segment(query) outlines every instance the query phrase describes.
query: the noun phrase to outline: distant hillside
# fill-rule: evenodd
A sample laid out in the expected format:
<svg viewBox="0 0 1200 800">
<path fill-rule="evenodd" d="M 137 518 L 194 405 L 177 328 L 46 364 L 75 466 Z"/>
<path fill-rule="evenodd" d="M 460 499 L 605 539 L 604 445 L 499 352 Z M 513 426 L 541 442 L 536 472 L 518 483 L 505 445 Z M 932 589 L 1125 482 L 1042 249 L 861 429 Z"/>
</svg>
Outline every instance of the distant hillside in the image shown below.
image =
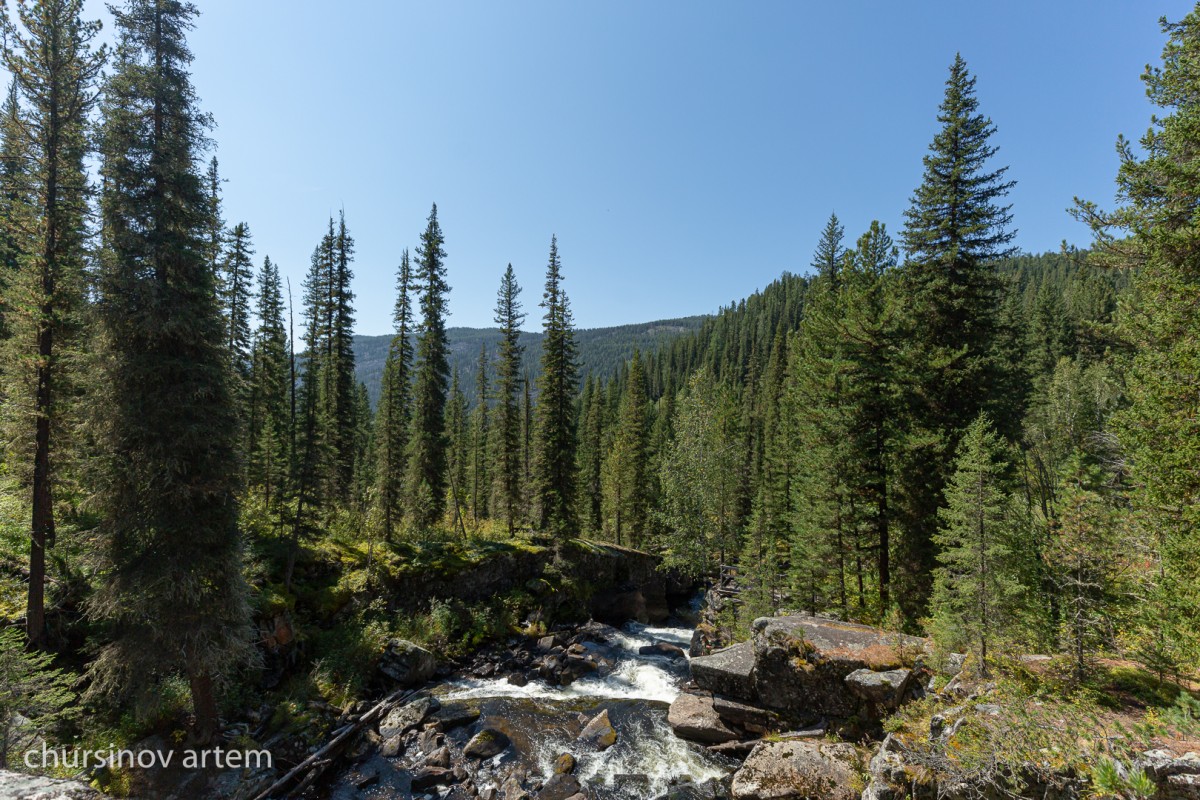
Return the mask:
<svg viewBox="0 0 1200 800">
<path fill-rule="evenodd" d="M 632 356 L 635 349 L 653 353 L 681 336 L 698 331 L 708 317 L 703 315 L 613 327 L 576 330 L 581 379 L 589 374 L 607 378 Z M 451 368 L 459 370 L 462 389 L 471 403 L 475 397 L 477 360 L 481 345 L 486 345 L 490 361 L 494 356 L 500 335 L 497 329 L 455 327 L 447 330 L 451 351 Z M 383 368 L 391 339 L 389 335 L 375 336 L 354 336 L 354 345 L 357 379 L 366 384 L 372 405 L 377 401 Z M 542 333 L 522 332 L 520 341 L 525 348 L 524 369 L 535 379 L 539 371 Z"/>
</svg>

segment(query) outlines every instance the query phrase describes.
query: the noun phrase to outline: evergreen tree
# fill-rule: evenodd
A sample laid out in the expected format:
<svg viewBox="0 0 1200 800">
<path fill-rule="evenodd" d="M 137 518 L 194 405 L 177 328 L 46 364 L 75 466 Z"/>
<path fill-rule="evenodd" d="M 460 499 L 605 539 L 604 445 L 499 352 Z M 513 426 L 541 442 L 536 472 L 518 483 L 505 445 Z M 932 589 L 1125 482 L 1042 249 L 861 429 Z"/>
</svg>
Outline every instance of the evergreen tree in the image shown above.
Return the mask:
<svg viewBox="0 0 1200 800">
<path fill-rule="evenodd" d="M 250 347 L 251 343 L 250 318 L 254 250 L 248 224 L 241 222 L 235 225 L 228 237 L 228 247 L 223 263 L 223 284 L 222 291 L 228 331 L 227 344 L 231 356 L 236 377 L 242 382 L 247 378 L 250 370 Z"/>
<path fill-rule="evenodd" d="M 999 301 L 996 261 L 1012 252 L 1009 206 L 1001 204 L 1014 182 L 1005 179 L 1006 168 L 989 167 L 997 148 L 988 142 L 996 128 L 978 109 L 974 80 L 961 56 L 955 56 L 938 116 L 941 127 L 924 159 L 924 174 L 907 210 L 902 242 L 907 258 L 901 272 L 902 308 L 906 311 L 904 380 L 907 385 L 908 432 L 897 485 L 904 527 L 900 551 L 901 609 L 910 622 L 922 615 L 936 554 L 931 542 L 947 474 L 960 434 L 981 411 L 990 409 L 1000 399 L 995 391 L 1002 382 L 994 352 Z M 1017 421 L 1006 417 L 995 420 L 1004 433 L 1014 433 Z"/>
<path fill-rule="evenodd" d="M 841 323 L 837 335 L 842 342 L 845 371 L 844 391 L 852 469 L 850 477 L 855 503 L 856 529 L 866 534 L 866 543 L 857 548 L 858 559 L 866 551 L 875 553 L 874 579 L 878 587 L 878 612 L 881 619 L 890 609 L 891 496 L 893 463 L 897 440 L 895 387 L 896 309 L 890 295 L 898 255 L 884 224 L 874 220 L 845 258 Z M 863 569 L 857 569 L 861 605 Z"/>
<path fill-rule="evenodd" d="M 207 119 L 198 109 L 188 76 L 191 57 L 184 38 L 197 11 L 190 4 L 169 0 L 132 0 L 114 14 L 118 34 L 117 65 L 106 85 L 101 145 L 105 244 L 101 280 L 106 402 L 101 418 L 106 467 L 102 492 L 106 516 L 101 529 L 102 579 L 91 602 L 92 614 L 108 623 L 113 636 L 92 666 L 91 692 L 154 691 L 158 679 L 179 670 L 190 682 L 197 741 L 207 744 L 218 734 L 217 683 L 250 654 L 248 593 L 241 570 L 241 545 L 237 522 L 237 422 L 232 405 L 228 359 L 215 276 L 204 258 L 208 211 L 202 176 L 197 170 Z"/>
<path fill-rule="evenodd" d="M 574 505 L 576 480 L 575 469 L 576 432 L 575 399 L 578 389 L 578 369 L 572 317 L 568 298 L 562 287 L 561 263 L 558 255 L 556 237 L 552 236 L 543 300 L 540 306 L 544 309 L 541 372 L 538 381 L 537 436 L 534 464 L 534 504 L 539 529 L 561 537 L 575 534 L 576 522 Z"/>
<path fill-rule="evenodd" d="M 207 192 L 207 211 L 205 253 L 206 261 L 214 276 L 219 276 L 221 272 L 223 254 L 225 249 L 226 239 L 225 223 L 222 212 L 221 187 L 223 180 L 220 176 L 218 158 L 214 155 L 209 162 L 205 177 L 205 188 Z"/>
<path fill-rule="evenodd" d="M 259 273 L 256 314 L 259 324 L 253 338 L 250 381 L 249 448 L 249 483 L 262 488 L 264 503 L 269 509 L 273 499 L 279 501 L 286 485 L 291 457 L 290 369 L 288 332 L 285 326 L 281 281 L 278 267 L 267 256 Z"/>
<path fill-rule="evenodd" d="M 622 396 L 613 443 L 606 465 L 607 476 L 605 498 L 607 509 L 605 513 L 606 521 L 617 543 L 639 548 L 645 546 L 650 512 L 647 494 L 648 468 L 649 470 L 647 403 L 644 374 L 640 353 L 635 350 Z"/>
<path fill-rule="evenodd" d="M 1002 443 L 982 413 L 963 435 L 953 476 L 946 489 L 946 506 L 939 511 L 941 526 L 934 540 L 939 547 L 939 567 L 935 570 L 930 629 L 938 645 L 947 650 L 968 649 L 976 658 L 983 675 L 987 675 L 989 659 L 997 644 L 1013 634 L 1021 620 L 1019 614 L 1026 588 L 1022 585 L 1014 546 L 1021 535 L 1015 502 L 1006 494 L 1004 474 L 1008 468 Z"/>
<path fill-rule="evenodd" d="M 495 392 L 497 401 L 494 425 L 494 453 L 492 471 L 494 486 L 492 510 L 505 521 L 509 535 L 513 536 L 520 511 L 523 470 L 521 431 L 522 425 L 518 394 L 521 387 L 520 367 L 523 348 L 519 343 L 520 327 L 525 318 L 519 299 L 520 290 L 511 263 L 502 277 L 495 312 L 495 322 L 500 327 L 501 339 L 497 355 Z"/>
<path fill-rule="evenodd" d="M 354 296 L 350 287 L 353 275 L 350 265 L 353 259 L 354 241 L 348 232 L 343 211 L 335 232 L 331 219 L 328 250 L 330 257 L 328 311 L 329 316 L 326 360 L 322 365 L 322 384 L 323 416 L 328 426 L 334 460 L 330 484 L 334 497 L 342 501 L 349 498 L 357 454 L 360 423 L 356 397 L 355 359 L 353 350 Z"/>
<path fill-rule="evenodd" d="M 604 428 L 604 387 L 589 374 L 585 382 L 581 404 L 581 421 L 577 456 L 579 481 L 579 517 L 584 532 L 594 536 L 599 534 L 603 527 L 602 499 L 603 492 Z"/>
<path fill-rule="evenodd" d="M 1088 676 L 1098 651 L 1110 642 L 1108 634 L 1113 628 L 1113 613 L 1118 603 L 1120 582 L 1127 562 L 1118 531 L 1117 511 L 1102 494 L 1103 471 L 1078 453 L 1069 468 L 1069 474 L 1056 517 L 1052 522 L 1047 560 L 1053 566 L 1061 619 L 1058 645 L 1070 658 L 1076 683 L 1080 683 Z"/>
<path fill-rule="evenodd" d="M 487 370 L 488 359 L 486 344 L 481 343 L 476 373 L 476 400 L 468 421 L 470 454 L 470 510 L 473 526 L 477 528 L 481 520 L 488 516 L 488 497 L 490 492 L 488 466 L 489 458 L 489 382 Z"/>
<path fill-rule="evenodd" d="M 466 401 L 459 384 L 457 369 L 452 376 L 451 388 L 446 409 L 447 461 L 447 499 L 446 503 L 448 527 L 466 537 L 465 520 L 465 488 L 467 484 L 470 451 L 468 439 Z"/>
<path fill-rule="evenodd" d="M 410 336 L 413 329 L 411 294 L 413 287 L 409 256 L 407 248 L 402 254 L 397 276 L 397 296 L 393 317 L 395 330 L 385 363 L 376 418 L 376 452 L 378 460 L 376 471 L 376 500 L 382 521 L 385 536 L 390 542 L 395 528 L 403 513 L 403 495 L 407 446 L 411 422 L 411 381 L 413 350 Z"/>
<path fill-rule="evenodd" d="M 26 625 L 31 645 L 44 644 L 45 550 L 55 542 L 54 488 L 57 460 L 63 455 L 70 435 L 72 398 L 79 390 L 79 365 L 86 286 L 84 275 L 89 187 L 83 161 L 90 149 L 87 137 L 88 115 L 95 102 L 95 83 L 105 59 L 105 50 L 92 51 L 92 41 L 100 30 L 99 22 L 83 22 L 81 0 L 43 0 L 18 6 L 21 29 L 5 18 L 2 64 L 12 74 L 15 93 L 27 104 L 24 118 L 18 116 L 15 97 L 9 113 L 18 124 L 5 130 L 6 145 L 24 158 L 23 181 L 28 206 L 5 209 L 18 213 L 4 219 L 9 243 L 23 242 L 24 253 L 15 262 L 17 273 L 7 276 L 8 325 L 15 357 L 5 388 L 10 411 L 23 412 L 19 431 L 14 422 L 8 436 L 8 466 L 22 470 L 19 479 L 31 498 L 31 528 L 28 595 Z M 23 464 L 32 464 L 31 474 L 24 474 Z"/>
<path fill-rule="evenodd" d="M 449 378 L 449 348 L 445 328 L 446 296 L 450 289 L 446 281 L 444 239 L 437 217 L 437 207 L 434 203 L 418 248 L 416 284 L 420 293 L 421 320 L 416 356 L 413 425 L 408 444 L 407 489 L 409 500 L 409 520 L 417 530 L 426 530 L 443 516 L 446 492 L 446 437 L 444 416 Z"/>
<path fill-rule="evenodd" d="M 1115 417 L 1114 426 L 1138 488 L 1131 498 L 1148 534 L 1143 617 L 1147 654 L 1163 672 L 1194 662 L 1200 654 L 1200 562 L 1196 531 L 1200 529 L 1200 476 L 1194 467 L 1200 459 L 1200 312 L 1200 222 L 1194 212 L 1194 198 L 1200 186 L 1194 166 L 1200 120 L 1196 64 L 1200 56 L 1200 11 L 1198 7 L 1178 22 L 1161 22 L 1168 39 L 1162 54 L 1162 67 L 1149 67 L 1143 75 L 1150 101 L 1161 110 L 1141 139 L 1139 152 L 1123 136 L 1119 140 L 1118 196 L 1127 203 L 1113 213 L 1102 212 L 1090 203 L 1079 203 L 1077 214 L 1095 228 L 1097 256 L 1101 264 L 1135 270 L 1131 293 L 1121 302 L 1117 329 L 1130 355 L 1124 365 L 1128 407 Z"/>
<path fill-rule="evenodd" d="M 831 285 L 836 287 L 838 283 L 838 276 L 845 250 L 842 244 L 844 236 L 844 228 L 840 223 L 835 213 L 831 215 L 824 228 L 811 264 L 818 276 L 823 278 Z"/>
<path fill-rule="evenodd" d="M 0 227 L 0 315 L 0 338 L 8 338 L 11 334 L 8 316 L 13 312 L 11 298 L 22 256 L 29 251 L 28 235 L 30 226 L 22 223 L 31 213 L 29 159 L 26 153 L 25 124 L 22 120 L 22 110 L 20 106 L 18 85 L 15 80 L 10 82 L 4 103 L 0 110 L 0 219 L 5 221 Z"/>
</svg>

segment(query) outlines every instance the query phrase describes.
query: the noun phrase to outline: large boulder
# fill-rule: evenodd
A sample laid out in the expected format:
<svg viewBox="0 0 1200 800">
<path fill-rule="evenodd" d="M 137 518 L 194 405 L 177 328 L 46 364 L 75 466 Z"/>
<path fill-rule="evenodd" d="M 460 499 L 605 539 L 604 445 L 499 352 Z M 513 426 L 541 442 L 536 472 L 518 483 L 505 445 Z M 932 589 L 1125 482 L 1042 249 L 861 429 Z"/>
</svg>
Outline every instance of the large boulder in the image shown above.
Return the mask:
<svg viewBox="0 0 1200 800">
<path fill-rule="evenodd" d="M 582 742 L 597 750 L 604 750 L 616 742 L 617 734 L 610 721 L 607 709 L 606 709 L 589 721 L 577 738 Z"/>
<path fill-rule="evenodd" d="M 714 708 L 713 697 L 686 693 L 681 693 L 670 706 L 667 721 L 676 736 L 693 741 L 709 744 L 717 744 L 742 738 L 739 733 L 726 725 Z"/>
<path fill-rule="evenodd" d="M 472 737 L 464 747 L 463 754 L 469 758 L 486 759 L 494 757 L 508 748 L 510 741 L 507 735 L 495 728 L 484 728 Z"/>
<path fill-rule="evenodd" d="M 80 782 L 12 772 L 0 768 L 0 798 L 7 800 L 103 800 L 103 794 Z"/>
<path fill-rule="evenodd" d="M 844 719 L 854 716 L 863 706 L 863 698 L 847 689 L 845 678 L 856 671 L 887 672 L 903 668 L 927 645 L 923 639 L 878 630 L 867 626 L 810 616 L 789 616 L 757 619 L 752 625 L 753 672 L 751 676 L 756 698 L 761 705 L 795 716 L 824 716 Z"/>
<path fill-rule="evenodd" d="M 847 675 L 844 681 L 851 692 L 877 709 L 895 710 L 906 700 L 914 687 L 913 671 L 904 668 L 884 671 L 876 671 L 868 669 L 859 669 Z"/>
<path fill-rule="evenodd" d="M 692 658 L 690 665 L 692 677 L 698 686 L 709 691 L 742 700 L 751 701 L 758 699 L 755 678 L 756 655 L 753 643 L 745 642 L 713 652 L 709 655 Z"/>
<path fill-rule="evenodd" d="M 382 739 L 386 740 L 394 736 L 401 735 L 420 726 L 425 719 L 440 708 L 440 703 L 436 698 L 428 696 L 422 696 L 391 710 L 379 725 L 379 733 Z"/>
<path fill-rule="evenodd" d="M 859 794 L 852 787 L 860 770 L 859 753 L 853 745 L 800 741 L 760 742 L 733 777 L 731 792 L 734 800 L 799 800 L 803 798 L 820 798 L 824 800 L 858 800 Z"/>
<path fill-rule="evenodd" d="M 409 641 L 401 639 L 391 639 L 380 659 L 378 670 L 401 686 L 412 686 L 421 684 L 433 677 L 437 665 L 436 660 L 432 653 Z"/>
</svg>

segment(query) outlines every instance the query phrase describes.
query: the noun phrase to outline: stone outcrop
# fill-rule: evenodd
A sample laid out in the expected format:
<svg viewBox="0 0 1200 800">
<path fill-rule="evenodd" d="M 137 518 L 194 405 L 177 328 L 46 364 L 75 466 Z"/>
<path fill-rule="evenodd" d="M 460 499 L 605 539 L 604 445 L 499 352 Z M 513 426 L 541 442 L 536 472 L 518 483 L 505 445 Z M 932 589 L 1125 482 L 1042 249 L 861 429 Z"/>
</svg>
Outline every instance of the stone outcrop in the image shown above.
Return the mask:
<svg viewBox="0 0 1200 800">
<path fill-rule="evenodd" d="M 392 639 L 388 643 L 379 663 L 378 670 L 400 686 L 415 686 L 430 680 L 434 675 L 437 665 L 436 658 L 427 650 L 409 641 L 401 639 Z"/>
<path fill-rule="evenodd" d="M 910 668 L 915 657 L 925 651 L 925 639 L 889 633 L 865 626 L 812 616 L 786 616 L 754 620 L 752 639 L 691 660 L 693 682 L 702 690 L 775 712 L 793 724 L 823 718 L 873 723 L 922 692 L 922 674 Z"/>
<path fill-rule="evenodd" d="M 861 768 L 859 751 L 852 745 L 840 743 L 835 744 L 799 740 L 779 742 L 763 742 L 756 745 L 743 766 L 735 773 L 731 789 L 734 800 L 799 800 L 803 798 L 820 798 L 824 800 L 856 800 L 860 793 L 854 789 L 855 777 Z"/>
<path fill-rule="evenodd" d="M 667 721 L 677 737 L 707 744 L 719 744 L 744 738 L 743 734 L 727 725 L 715 709 L 712 696 L 707 696 L 688 693 L 681 693 L 669 708 Z"/>
<path fill-rule="evenodd" d="M 55 779 L 41 776 L 23 774 L 0 769 L 0 797 L 4 800 L 102 800 L 103 795 L 82 783 L 76 781 Z"/>
</svg>

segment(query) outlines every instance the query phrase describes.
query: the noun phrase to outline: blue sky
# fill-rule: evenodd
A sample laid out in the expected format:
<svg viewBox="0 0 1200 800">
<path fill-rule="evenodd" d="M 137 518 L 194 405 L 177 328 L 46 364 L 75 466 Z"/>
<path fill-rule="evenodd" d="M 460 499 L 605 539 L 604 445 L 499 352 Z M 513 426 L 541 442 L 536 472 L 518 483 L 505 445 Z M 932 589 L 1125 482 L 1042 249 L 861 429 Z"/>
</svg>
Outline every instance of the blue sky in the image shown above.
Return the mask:
<svg viewBox="0 0 1200 800">
<path fill-rule="evenodd" d="M 1087 232 L 1064 212 L 1076 194 L 1111 206 L 1117 133 L 1141 135 L 1151 114 L 1138 75 L 1162 52 L 1158 16 L 1178 19 L 1191 8 L 1185 2 L 842 2 L 393 2 L 290 0 L 204 0 L 192 43 L 196 92 L 215 118 L 228 221 L 248 221 L 259 254 L 278 260 L 296 292 L 328 216 L 343 208 L 357 244 L 355 288 L 359 333 L 389 333 L 394 271 L 403 247 L 414 248 L 432 202 L 437 202 L 448 254 L 451 325 L 489 326 L 500 274 L 512 261 L 534 329 L 550 235 L 556 232 L 577 326 L 593 327 L 709 312 L 768 283 L 782 271 L 806 272 L 817 237 L 830 211 L 837 211 L 851 241 L 877 217 L 896 235 L 932 135 L 949 63 L 960 50 L 977 79 L 981 109 L 996 122 L 999 158 L 1019 184 L 1011 195 L 1020 248 L 1035 252 L 1088 241 Z"/>
</svg>

